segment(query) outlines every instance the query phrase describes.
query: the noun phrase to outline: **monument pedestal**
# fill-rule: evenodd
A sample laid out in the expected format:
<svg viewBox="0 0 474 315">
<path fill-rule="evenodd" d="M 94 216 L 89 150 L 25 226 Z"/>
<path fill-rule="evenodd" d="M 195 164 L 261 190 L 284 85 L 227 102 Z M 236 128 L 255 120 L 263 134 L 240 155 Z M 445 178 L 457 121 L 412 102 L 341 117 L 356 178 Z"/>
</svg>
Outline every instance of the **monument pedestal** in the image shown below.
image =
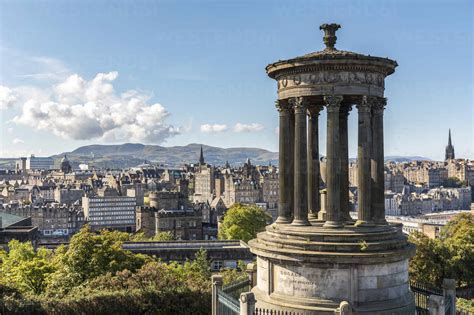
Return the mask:
<svg viewBox="0 0 474 315">
<path fill-rule="evenodd" d="M 298 226 L 274 224 L 270 226 L 255 239 L 249 242 L 252 252 L 257 255 L 257 285 L 253 290 L 257 301 L 257 307 L 283 311 L 291 311 L 300 314 L 333 314 L 342 302 L 349 302 L 353 314 L 414 314 L 414 299 L 409 289 L 408 272 L 408 259 L 414 252 L 414 246 L 408 243 L 398 227 L 390 225 L 363 228 L 347 225 L 341 229 L 330 229 L 319 226 Z"/>
</svg>

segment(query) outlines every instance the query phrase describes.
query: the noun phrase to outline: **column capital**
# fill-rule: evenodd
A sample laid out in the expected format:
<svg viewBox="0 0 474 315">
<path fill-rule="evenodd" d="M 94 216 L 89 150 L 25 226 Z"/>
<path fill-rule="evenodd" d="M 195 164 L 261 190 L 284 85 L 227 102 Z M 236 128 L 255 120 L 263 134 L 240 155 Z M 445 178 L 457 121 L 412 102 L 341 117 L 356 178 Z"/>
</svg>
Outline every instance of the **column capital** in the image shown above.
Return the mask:
<svg viewBox="0 0 474 315">
<path fill-rule="evenodd" d="M 308 106 L 307 111 L 308 116 L 311 118 L 317 118 L 320 114 L 321 110 L 322 112 L 323 106 L 321 105 L 310 105 L 312 106 Z"/>
<path fill-rule="evenodd" d="M 387 98 L 377 98 L 373 101 L 372 108 L 373 112 L 375 113 L 382 114 L 384 110 L 387 103 Z"/>
<path fill-rule="evenodd" d="M 345 105 L 347 106 L 342 106 L 341 105 L 340 110 L 339 112 L 340 116 L 344 117 L 345 116 L 346 118 L 349 114 L 349 113 L 352 109 L 352 105 Z"/>
<path fill-rule="evenodd" d="M 305 102 L 304 97 L 300 97 L 293 97 L 289 99 L 289 102 L 295 111 L 295 115 L 297 113 L 303 113 L 306 111 L 307 107 L 307 102 Z"/>
<path fill-rule="evenodd" d="M 364 95 L 359 103 L 357 104 L 356 105 L 357 108 L 359 113 L 363 112 L 370 113 L 371 110 L 373 106 L 376 102 L 377 97 Z"/>
<path fill-rule="evenodd" d="M 328 95 L 323 97 L 326 104 L 328 112 L 330 112 L 339 111 L 341 103 L 343 99 L 343 96 L 339 95 Z"/>
<path fill-rule="evenodd" d="M 291 108 L 290 104 L 288 104 L 288 102 L 281 100 L 276 100 L 275 103 L 275 107 L 276 107 L 278 112 L 289 112 Z"/>
</svg>

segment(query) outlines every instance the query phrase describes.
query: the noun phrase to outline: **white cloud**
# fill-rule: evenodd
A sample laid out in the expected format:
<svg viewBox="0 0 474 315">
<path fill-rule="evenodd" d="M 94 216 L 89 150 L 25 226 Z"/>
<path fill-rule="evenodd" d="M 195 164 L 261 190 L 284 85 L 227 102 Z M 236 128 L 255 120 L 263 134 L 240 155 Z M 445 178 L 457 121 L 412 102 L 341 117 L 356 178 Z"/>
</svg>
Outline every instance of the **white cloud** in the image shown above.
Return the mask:
<svg viewBox="0 0 474 315">
<path fill-rule="evenodd" d="M 201 132 L 208 133 L 213 133 L 222 132 L 228 129 L 227 125 L 223 124 L 204 124 L 200 126 L 200 128 Z"/>
<path fill-rule="evenodd" d="M 2 110 L 10 108 L 17 100 L 18 99 L 16 95 L 13 90 L 5 86 L 0 86 L 0 110 Z"/>
<path fill-rule="evenodd" d="M 69 76 L 62 82 L 51 87 L 47 93 L 43 90 L 30 87 L 15 90 L 21 93 L 24 101 L 20 115 L 14 117 L 13 122 L 32 127 L 38 130 L 48 131 L 63 138 L 81 140 L 97 139 L 117 141 L 134 141 L 150 143 L 159 143 L 168 137 L 180 132 L 179 128 L 166 124 L 166 119 L 169 115 L 168 111 L 159 103 L 149 103 L 150 96 L 142 92 L 129 91 L 119 94 L 114 90 L 113 82 L 118 76 L 117 71 L 107 73 L 98 73 L 92 80 L 88 81 L 76 74 Z"/>
<path fill-rule="evenodd" d="M 264 126 L 258 123 L 254 123 L 248 124 L 237 123 L 234 127 L 234 131 L 237 132 L 256 132 L 260 131 L 264 129 Z"/>
<path fill-rule="evenodd" d="M 25 142 L 23 140 L 18 138 L 14 138 L 12 141 L 13 144 L 21 144 Z"/>
</svg>

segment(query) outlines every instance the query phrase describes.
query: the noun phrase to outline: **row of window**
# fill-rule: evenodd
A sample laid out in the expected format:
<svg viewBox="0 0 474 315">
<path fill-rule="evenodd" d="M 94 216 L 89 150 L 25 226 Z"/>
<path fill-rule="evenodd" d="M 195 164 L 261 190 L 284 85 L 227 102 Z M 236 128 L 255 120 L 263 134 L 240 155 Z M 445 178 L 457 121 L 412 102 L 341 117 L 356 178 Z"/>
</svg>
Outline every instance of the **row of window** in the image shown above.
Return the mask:
<svg viewBox="0 0 474 315">
<path fill-rule="evenodd" d="M 160 220 L 159 223 L 159 227 L 162 228 L 166 228 L 171 227 L 173 226 L 172 222 L 170 225 L 170 221 L 164 220 Z M 176 223 L 176 227 L 178 228 L 185 227 L 186 225 L 186 221 L 177 220 Z M 196 227 L 197 225 L 196 221 L 188 221 L 188 227 Z"/>
<path fill-rule="evenodd" d="M 105 217 L 91 217 L 90 216 L 89 221 L 102 221 L 110 219 L 115 220 L 134 220 L 135 218 L 135 216 L 116 216 L 110 217 L 112 216 L 107 216 Z"/>
<path fill-rule="evenodd" d="M 116 215 L 121 215 L 125 214 L 129 215 L 133 215 L 135 214 L 134 211 L 129 210 L 125 210 L 123 211 L 90 211 L 89 214 L 91 216 L 98 216 L 109 215 L 107 216 Z"/>
<path fill-rule="evenodd" d="M 90 222 L 90 224 L 95 226 L 104 225 L 114 225 L 121 224 L 121 225 L 125 224 L 130 225 L 134 225 L 135 222 L 126 221 L 110 220 L 105 220 L 103 221 L 98 221 Z"/>
<path fill-rule="evenodd" d="M 106 203 L 123 204 L 134 204 L 136 203 L 136 199 L 132 197 L 127 197 L 127 199 L 89 199 L 89 202 L 92 203 Z"/>
</svg>

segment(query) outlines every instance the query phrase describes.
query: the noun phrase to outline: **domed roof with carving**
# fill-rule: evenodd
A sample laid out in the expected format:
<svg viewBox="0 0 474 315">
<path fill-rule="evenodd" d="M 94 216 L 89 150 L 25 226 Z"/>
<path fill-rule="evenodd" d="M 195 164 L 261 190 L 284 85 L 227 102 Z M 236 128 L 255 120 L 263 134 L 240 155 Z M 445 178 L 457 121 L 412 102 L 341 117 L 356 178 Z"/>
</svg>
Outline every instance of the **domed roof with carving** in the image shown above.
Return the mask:
<svg viewBox="0 0 474 315">
<path fill-rule="evenodd" d="M 344 64 L 361 63 L 372 63 L 385 69 L 386 74 L 388 75 L 394 72 L 395 67 L 397 67 L 397 62 L 388 58 L 379 57 L 357 53 L 355 52 L 335 49 L 335 45 L 337 38 L 335 34 L 340 25 L 336 24 L 324 24 L 319 27 L 325 32 L 323 39 L 326 48 L 320 51 L 313 52 L 286 60 L 280 60 L 267 66 L 266 69 L 269 76 L 273 78 L 276 76 L 276 72 L 297 67 L 309 65 L 314 64 L 312 63 L 325 64 L 335 62 L 343 62 Z"/>
<path fill-rule="evenodd" d="M 67 173 L 71 171 L 72 169 L 72 167 L 66 155 L 64 155 L 64 156 L 61 160 L 60 164 L 60 168 L 62 172 Z"/>
<path fill-rule="evenodd" d="M 327 58 L 348 57 L 361 57 L 363 58 L 368 56 L 350 51 L 338 50 L 335 48 L 333 49 L 325 49 L 321 51 L 318 51 L 306 54 L 300 57 L 297 57 L 293 59 L 306 58 Z"/>
</svg>

